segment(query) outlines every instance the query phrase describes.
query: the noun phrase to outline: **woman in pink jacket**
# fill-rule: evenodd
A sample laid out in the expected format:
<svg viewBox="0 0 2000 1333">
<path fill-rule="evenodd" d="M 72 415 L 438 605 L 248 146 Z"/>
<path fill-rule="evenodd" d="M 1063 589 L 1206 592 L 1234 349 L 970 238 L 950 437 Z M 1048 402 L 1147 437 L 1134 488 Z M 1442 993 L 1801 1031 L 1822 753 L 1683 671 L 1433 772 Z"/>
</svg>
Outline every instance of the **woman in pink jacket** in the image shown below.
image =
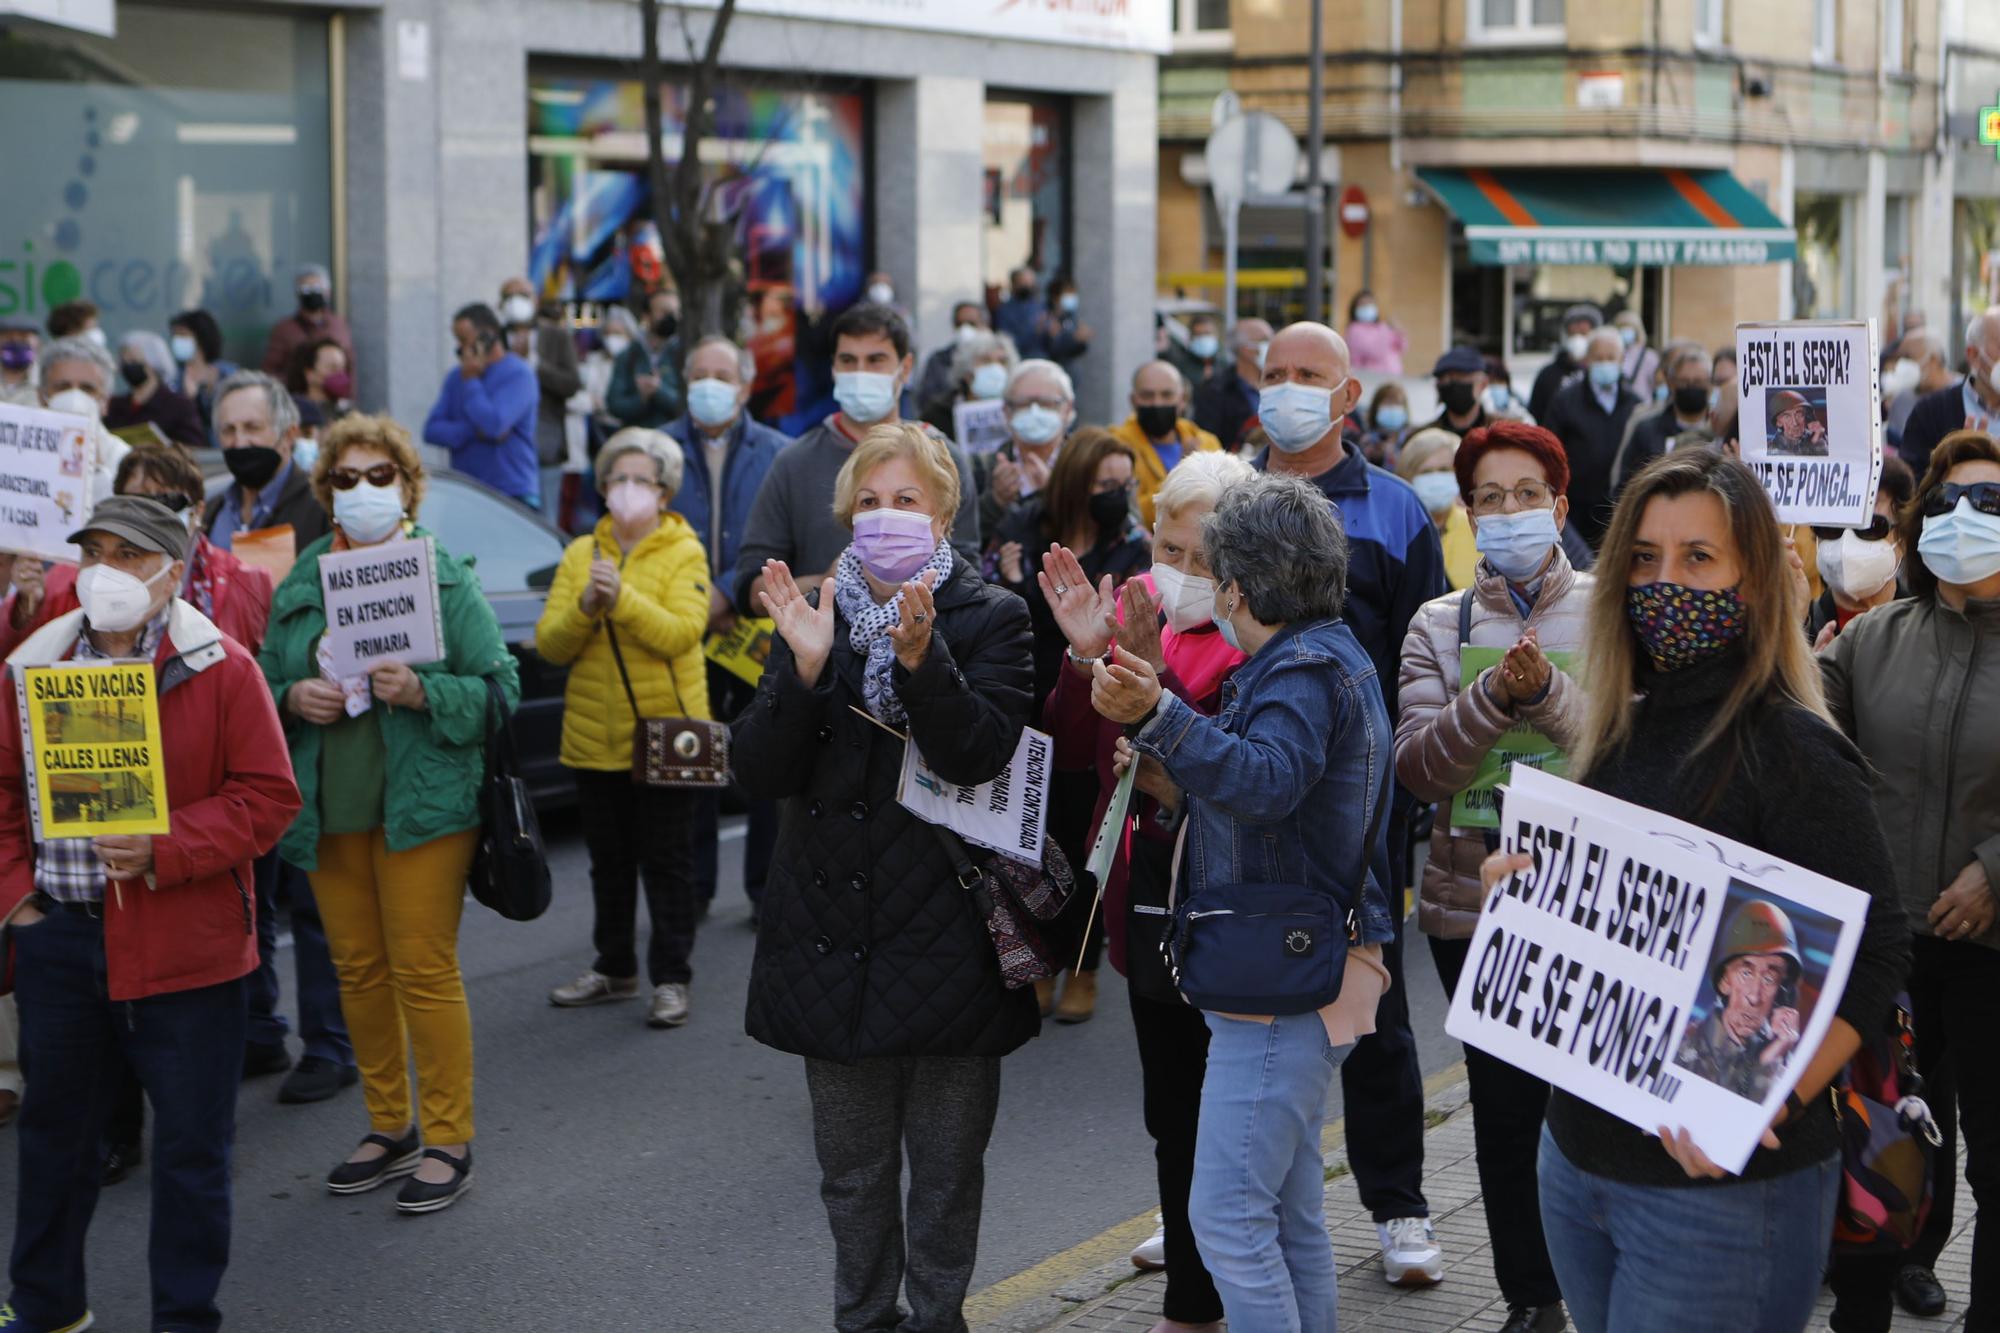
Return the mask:
<svg viewBox="0 0 2000 1333">
<path fill-rule="evenodd" d="M 1546 429 L 1502 420 L 1467 435 L 1453 465 L 1479 553 L 1473 587 L 1428 602 L 1411 622 L 1402 654 L 1395 749 L 1396 777 L 1417 798 L 1438 804 L 1418 914 L 1447 993 L 1456 989 L 1481 905 L 1480 863 L 1498 841 L 1492 785 L 1503 772 L 1497 756 L 1506 750 L 1569 749 L 1584 716 L 1584 691 L 1564 666 L 1583 642 L 1591 576 L 1572 569 L 1559 537 L 1567 516 L 1568 462 L 1560 441 Z M 1537 1155 L 1548 1086 L 1520 1070 L 1468 1045 L 1467 1066 L 1475 1118 L 1476 1157 L 1499 1284 L 1511 1309 L 1502 1333 L 1542 1333 L 1567 1326 L 1543 1234 L 1537 1187 Z"/>
</svg>

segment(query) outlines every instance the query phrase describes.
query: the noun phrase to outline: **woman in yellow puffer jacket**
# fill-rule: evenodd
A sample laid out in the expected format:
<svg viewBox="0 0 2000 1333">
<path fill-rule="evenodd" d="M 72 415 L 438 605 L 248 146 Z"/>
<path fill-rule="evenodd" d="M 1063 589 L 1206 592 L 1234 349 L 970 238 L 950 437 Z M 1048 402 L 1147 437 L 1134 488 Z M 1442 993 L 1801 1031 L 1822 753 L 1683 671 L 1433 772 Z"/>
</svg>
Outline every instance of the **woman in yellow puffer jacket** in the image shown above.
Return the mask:
<svg viewBox="0 0 2000 1333">
<path fill-rule="evenodd" d="M 684 462 L 678 443 L 662 432 L 633 428 L 611 437 L 595 462 L 607 515 L 566 549 L 536 632 L 536 648 L 545 659 L 569 667 L 560 758 L 576 774 L 595 905 L 594 963 L 576 979 L 549 992 L 553 1005 L 576 1008 L 640 994 L 636 940 L 637 883 L 642 879 L 652 928 L 647 960 L 653 992 L 647 1021 L 652 1027 L 677 1027 L 688 1019 L 691 953 L 696 915 L 692 841 L 699 793 L 637 784 L 631 778 L 637 717 L 709 717 L 702 643 L 711 607 L 707 557 L 692 526 L 668 508 L 682 481 Z"/>
</svg>

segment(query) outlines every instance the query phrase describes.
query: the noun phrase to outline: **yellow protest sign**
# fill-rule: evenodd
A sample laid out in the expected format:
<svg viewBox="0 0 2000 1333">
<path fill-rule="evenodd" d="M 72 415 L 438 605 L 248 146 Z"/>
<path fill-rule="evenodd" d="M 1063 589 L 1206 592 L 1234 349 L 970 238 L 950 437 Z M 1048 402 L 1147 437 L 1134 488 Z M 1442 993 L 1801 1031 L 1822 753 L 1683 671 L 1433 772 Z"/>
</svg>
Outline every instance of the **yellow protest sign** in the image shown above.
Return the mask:
<svg viewBox="0 0 2000 1333">
<path fill-rule="evenodd" d="M 738 618 L 728 632 L 710 635 L 706 641 L 705 652 L 707 659 L 753 686 L 759 684 L 770 653 L 774 622 L 765 618 Z"/>
<path fill-rule="evenodd" d="M 66 664 L 27 668 L 22 675 L 28 718 L 33 788 L 40 839 L 86 837 L 102 834 L 167 834 L 170 826 L 155 673 L 151 663 Z"/>
</svg>

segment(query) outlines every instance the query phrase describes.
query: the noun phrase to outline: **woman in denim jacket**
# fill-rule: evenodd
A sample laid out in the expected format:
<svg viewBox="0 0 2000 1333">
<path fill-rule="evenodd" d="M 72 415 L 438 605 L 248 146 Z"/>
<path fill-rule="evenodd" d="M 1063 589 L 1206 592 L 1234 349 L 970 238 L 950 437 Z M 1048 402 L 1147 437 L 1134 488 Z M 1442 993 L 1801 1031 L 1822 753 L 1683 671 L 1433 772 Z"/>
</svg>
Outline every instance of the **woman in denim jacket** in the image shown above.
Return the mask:
<svg viewBox="0 0 2000 1333">
<path fill-rule="evenodd" d="M 1201 1254 L 1219 1289 L 1231 1326 L 1266 1333 L 1329 1333 L 1336 1325 L 1337 1275 L 1324 1222 L 1320 1135 L 1328 1084 L 1354 1042 L 1374 1029 L 1375 1005 L 1389 983 L 1380 946 L 1392 937 L 1386 895 L 1366 871 L 1382 828 L 1391 761 L 1390 725 L 1372 662 L 1341 618 L 1349 553 L 1340 522 L 1317 489 L 1294 477 L 1264 476 L 1231 489 L 1203 525 L 1203 540 L 1218 590 L 1214 622 L 1249 657 L 1224 686 L 1221 713 L 1212 721 L 1161 688 L 1149 664 L 1126 655 L 1094 667 L 1093 702 L 1102 715 L 1131 726 L 1146 790 L 1184 812 L 1186 849 L 1176 871 L 1182 897 L 1231 886 L 1288 886 L 1326 894 L 1344 928 L 1321 940 L 1297 931 L 1305 956 L 1329 947 L 1345 972 L 1335 999 L 1319 1011 L 1285 1015 L 1207 1012 L 1212 1041 L 1202 1094 L 1190 1210 Z M 1285 958 L 1239 960 L 1246 972 L 1285 973 Z"/>
</svg>

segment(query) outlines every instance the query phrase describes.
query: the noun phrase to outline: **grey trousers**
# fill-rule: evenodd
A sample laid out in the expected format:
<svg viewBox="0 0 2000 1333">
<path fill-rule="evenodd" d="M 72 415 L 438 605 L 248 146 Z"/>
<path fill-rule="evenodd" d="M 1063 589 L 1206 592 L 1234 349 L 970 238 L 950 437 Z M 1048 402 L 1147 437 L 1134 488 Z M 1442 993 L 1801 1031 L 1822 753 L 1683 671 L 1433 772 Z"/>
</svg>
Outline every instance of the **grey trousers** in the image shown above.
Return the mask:
<svg viewBox="0 0 2000 1333">
<path fill-rule="evenodd" d="M 995 1120 L 1000 1084 L 1000 1059 L 987 1057 L 874 1058 L 851 1065 L 815 1059 L 805 1061 L 823 1200 L 835 1241 L 836 1333 L 965 1333 L 964 1302 L 975 1262 L 984 1184 L 983 1159 Z M 902 1196 L 901 1167 L 906 1152 L 911 1166 L 906 1205 Z M 899 1288 L 906 1288 L 911 1310 L 906 1316 L 898 1305 Z"/>
</svg>

